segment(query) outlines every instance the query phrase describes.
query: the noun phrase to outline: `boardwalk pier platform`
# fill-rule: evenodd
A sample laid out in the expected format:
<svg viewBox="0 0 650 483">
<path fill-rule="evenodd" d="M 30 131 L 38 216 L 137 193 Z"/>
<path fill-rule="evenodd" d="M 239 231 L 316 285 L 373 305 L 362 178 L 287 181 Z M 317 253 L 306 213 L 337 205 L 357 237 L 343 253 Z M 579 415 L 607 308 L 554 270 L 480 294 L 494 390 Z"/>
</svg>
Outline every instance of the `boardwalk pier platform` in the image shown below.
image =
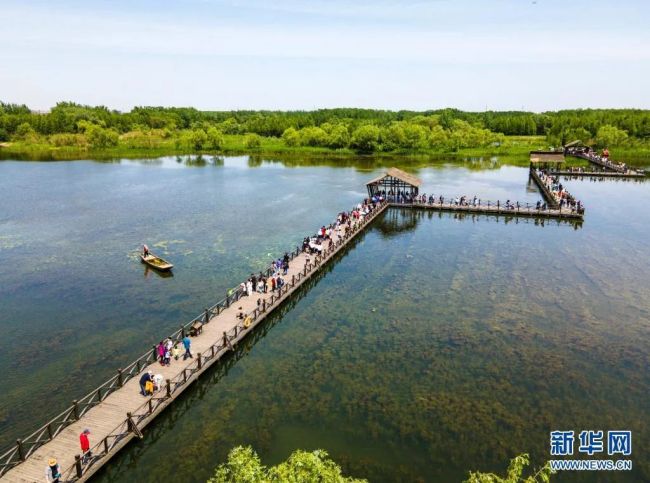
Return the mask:
<svg viewBox="0 0 650 483">
<path fill-rule="evenodd" d="M 611 161 L 608 156 L 601 156 L 594 152 L 591 148 L 581 145 L 580 141 L 575 141 L 564 146 L 564 154 L 585 160 L 590 163 L 598 166 L 608 173 L 616 173 L 617 176 L 635 178 L 633 177 L 643 178 L 646 174 L 644 170 L 631 168 L 624 163 Z M 607 176 L 604 173 L 600 176 Z M 609 176 L 615 176 L 613 174 Z"/>
<path fill-rule="evenodd" d="M 476 205 L 471 203 L 463 204 L 458 204 L 449 202 L 445 203 L 435 201 L 431 203 L 416 202 L 408 203 L 389 202 L 390 206 L 402 208 L 406 207 L 413 208 L 434 210 L 439 211 L 458 212 L 491 215 L 497 215 L 544 218 L 556 218 L 582 220 L 584 215 L 566 207 L 554 209 L 549 209 L 543 210 L 529 205 L 523 206 L 519 203 L 506 205 L 499 202 L 482 202 Z"/>
<path fill-rule="evenodd" d="M 228 292 L 227 296 L 184 325 L 167 338 L 179 343 L 187 334 L 192 334 L 193 359 L 173 361 L 168 367 L 157 363 L 156 347 L 150 349 L 107 381 L 80 399 L 25 438 L 18 440 L 14 446 L 0 454 L 0 482 L 42 482 L 49 457 L 57 458 L 62 474 L 61 483 L 86 481 L 104 465 L 131 440 L 142 437 L 144 429 L 206 371 L 228 354 L 235 353 L 240 342 L 295 293 L 307 287 L 323 273 L 326 264 L 348 248 L 369 223 L 390 207 L 535 218 L 582 219 L 583 215 L 568 208 L 543 210 L 532 206 L 500 202 L 454 201 L 445 203 L 443 199 L 422 202 L 418 194 L 419 179 L 392 168 L 387 175 L 368 182 L 369 197 L 374 199 L 370 211 L 331 231 L 329 240 L 320 246 L 318 253 L 309 253 L 298 247 L 289 254 L 290 266 L 284 278 L 286 284 L 275 290 L 246 296 L 241 286 Z M 161 387 L 151 396 L 141 396 L 139 384 L 140 375 L 150 370 L 162 379 Z M 79 448 L 79 435 L 86 427 L 91 430 L 92 455 L 81 456 Z M 387 188 L 395 191 L 383 199 Z M 269 276 L 274 272 L 269 267 L 264 276 Z"/>
<path fill-rule="evenodd" d="M 581 177 L 598 177 L 621 178 L 633 178 L 642 179 L 646 178 L 646 174 L 635 171 L 620 172 L 614 171 L 607 171 L 603 170 L 599 171 L 589 171 L 574 169 L 565 169 L 559 170 L 549 170 L 549 174 L 558 176 Z"/>
</svg>

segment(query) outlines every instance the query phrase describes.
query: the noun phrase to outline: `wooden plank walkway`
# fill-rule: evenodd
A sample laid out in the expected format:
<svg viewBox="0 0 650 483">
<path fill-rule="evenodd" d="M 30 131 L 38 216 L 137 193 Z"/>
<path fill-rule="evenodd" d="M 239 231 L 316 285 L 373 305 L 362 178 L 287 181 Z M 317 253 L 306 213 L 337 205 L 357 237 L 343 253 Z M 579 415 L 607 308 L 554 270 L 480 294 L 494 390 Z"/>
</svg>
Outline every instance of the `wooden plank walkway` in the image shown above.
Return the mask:
<svg viewBox="0 0 650 483">
<path fill-rule="evenodd" d="M 502 204 L 487 204 L 475 205 L 471 204 L 460 205 L 453 203 L 441 203 L 437 202 L 429 203 L 423 203 L 419 202 L 411 203 L 403 203 L 391 202 L 389 206 L 427 209 L 440 211 L 461 212 L 495 215 L 547 218 L 553 218 L 572 219 L 583 220 L 583 214 L 575 212 L 568 208 L 556 209 L 539 210 L 534 207 L 527 207 L 512 205 L 509 208 Z"/>
<path fill-rule="evenodd" d="M 570 150 L 565 154 L 586 160 L 591 163 L 601 167 L 608 171 L 623 174 L 627 174 L 644 177 L 645 173 L 643 170 L 630 168 L 622 163 L 617 163 L 607 159 L 602 159 L 602 157 L 597 155 L 591 155 L 591 156 L 581 152 L 574 152 Z"/>
<path fill-rule="evenodd" d="M 225 306 L 206 313 L 207 323 L 203 324 L 202 333 L 192 338 L 193 359 L 173 361 L 170 366 L 163 366 L 156 362 L 137 364 L 138 370 L 116 390 L 105 396 L 100 391 L 96 404 L 86 410 L 72 423 L 56 431 L 51 440 L 30 450 L 25 461 L 15 465 L 0 477 L 1 482 L 35 482 L 44 480 L 48 458 L 55 457 L 58 461 L 63 475 L 61 482 L 81 482 L 87 480 L 126 444 L 141 433 L 151 421 L 176 399 L 193 382 L 205 371 L 227 353 L 263 320 L 306 282 L 363 230 L 365 226 L 388 207 L 389 203 L 381 203 L 365 217 L 352 221 L 347 234 L 342 226 L 340 231 L 332 231 L 332 244 L 319 255 L 308 254 L 297 250 L 293 252 L 288 273 L 283 277 L 286 283 L 280 290 L 270 293 L 255 293 L 251 296 L 241 297 L 237 294 L 228 297 Z M 152 396 L 147 397 L 140 395 L 139 376 L 147 370 L 162 375 L 165 381 L 164 387 Z M 85 428 L 89 428 L 93 456 L 84 462 L 80 459 L 79 435 Z M 120 372 L 119 380 L 126 379 L 126 371 Z M 247 315 L 243 320 L 236 316 L 240 311 Z M 68 410 L 61 414 L 64 420 L 67 416 Z M 112 380 L 101 387 L 113 384 Z"/>
<path fill-rule="evenodd" d="M 530 176 L 535 182 L 539 188 L 542 195 L 545 200 L 552 209 L 559 209 L 560 205 L 558 200 L 553 194 L 546 184 L 542 180 L 536 169 L 532 168 L 530 170 Z"/>
<path fill-rule="evenodd" d="M 575 177 L 601 177 L 624 178 L 638 178 L 642 179 L 646 178 L 646 174 L 633 171 L 624 172 L 608 171 L 581 171 L 559 170 L 549 170 L 549 174 L 551 175 Z"/>
</svg>

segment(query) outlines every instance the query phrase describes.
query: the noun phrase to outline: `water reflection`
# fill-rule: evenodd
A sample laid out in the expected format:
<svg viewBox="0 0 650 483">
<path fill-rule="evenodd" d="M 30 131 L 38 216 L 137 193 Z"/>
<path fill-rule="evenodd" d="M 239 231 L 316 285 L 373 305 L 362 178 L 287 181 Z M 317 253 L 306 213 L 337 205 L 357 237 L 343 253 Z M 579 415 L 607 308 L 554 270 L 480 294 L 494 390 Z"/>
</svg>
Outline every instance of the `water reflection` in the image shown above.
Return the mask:
<svg viewBox="0 0 650 483">
<path fill-rule="evenodd" d="M 442 211 L 423 208 L 407 208 L 391 207 L 382 218 L 377 221 L 375 226 L 386 239 L 407 232 L 415 230 L 422 220 L 443 219 L 452 219 L 456 221 L 476 223 L 494 223 L 532 225 L 540 227 L 551 226 L 566 226 L 571 227 L 575 230 L 581 229 L 584 221 L 572 219 L 552 219 L 541 217 L 529 217 L 510 215 L 501 215 Z"/>
<path fill-rule="evenodd" d="M 161 278 L 170 278 L 174 276 L 172 271 L 162 271 L 156 270 L 152 268 L 145 264 L 143 264 L 144 266 L 144 278 L 147 278 L 153 275 L 157 276 Z"/>
</svg>

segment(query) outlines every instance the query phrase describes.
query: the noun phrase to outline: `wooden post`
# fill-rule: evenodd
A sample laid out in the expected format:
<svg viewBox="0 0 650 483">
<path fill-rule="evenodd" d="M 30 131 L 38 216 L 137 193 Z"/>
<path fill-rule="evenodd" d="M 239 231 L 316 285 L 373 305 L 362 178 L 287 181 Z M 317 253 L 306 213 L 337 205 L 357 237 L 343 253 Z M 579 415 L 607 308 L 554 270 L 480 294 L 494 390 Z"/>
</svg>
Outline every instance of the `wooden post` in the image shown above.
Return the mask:
<svg viewBox="0 0 650 483">
<path fill-rule="evenodd" d="M 104 451 L 106 455 L 109 452 L 108 441 L 107 437 L 106 436 L 103 440 L 104 446 Z"/>
<path fill-rule="evenodd" d="M 262 302 L 262 312 L 265 312 L 266 310 L 266 300 L 265 298 Z"/>
<path fill-rule="evenodd" d="M 152 414 L 153 410 L 153 402 L 152 398 L 149 398 L 148 401 L 148 413 L 151 414 Z"/>
<path fill-rule="evenodd" d="M 78 478 L 82 477 L 83 473 L 81 458 L 82 457 L 78 454 L 76 455 L 75 456 L 75 462 L 76 474 Z"/>
<path fill-rule="evenodd" d="M 157 349 L 156 345 L 153 345 L 152 347 L 153 361 L 156 361 L 157 359 Z"/>
<path fill-rule="evenodd" d="M 183 378 L 185 384 L 187 381 L 187 373 L 185 368 L 183 371 Z"/>
<path fill-rule="evenodd" d="M 206 307 L 205 312 L 205 322 L 206 324 L 209 323 L 209 311 Z"/>
<path fill-rule="evenodd" d="M 292 275 L 292 286 L 296 285 L 295 284 L 295 275 L 296 274 Z"/>
<path fill-rule="evenodd" d="M 183 325 L 181 325 L 180 328 L 181 334 L 181 338 L 185 338 L 185 329 Z"/>
<path fill-rule="evenodd" d="M 73 413 L 75 421 L 78 420 L 79 420 L 79 413 L 78 404 L 77 400 L 73 400 Z"/>
<path fill-rule="evenodd" d="M 213 344 L 211 347 L 211 357 L 213 358 L 215 355 L 215 347 Z"/>
<path fill-rule="evenodd" d="M 123 378 L 122 369 L 118 369 L 118 384 L 120 388 L 123 387 L 124 383 Z"/>
<path fill-rule="evenodd" d="M 171 381 L 170 379 L 166 379 L 166 391 L 167 397 L 171 397 L 172 393 L 171 386 Z"/>
<path fill-rule="evenodd" d="M 127 423 L 129 431 L 133 432 L 138 438 L 142 439 L 143 437 L 142 433 L 140 431 L 137 427 L 136 423 L 132 420 L 132 414 L 131 412 L 127 412 Z"/>
<path fill-rule="evenodd" d="M 197 355 L 198 369 L 201 370 L 202 368 L 202 357 L 200 352 L 198 352 Z"/>
<path fill-rule="evenodd" d="M 98 388 L 97 391 L 97 396 L 98 402 L 101 402 L 102 399 L 101 388 Z"/>
<path fill-rule="evenodd" d="M 141 362 L 139 359 L 136 363 L 137 371 L 137 373 L 139 373 L 141 369 Z"/>
<path fill-rule="evenodd" d="M 53 439 L 53 433 L 51 423 L 48 423 L 47 426 L 47 430 L 50 441 L 51 440 Z"/>
<path fill-rule="evenodd" d="M 223 335 L 223 340 L 224 346 L 227 346 L 228 344 L 228 340 L 226 332 L 224 330 Z"/>
<path fill-rule="evenodd" d="M 21 461 L 25 461 L 25 456 L 23 448 L 22 441 L 19 439 L 17 439 L 16 442 L 19 458 Z"/>
</svg>

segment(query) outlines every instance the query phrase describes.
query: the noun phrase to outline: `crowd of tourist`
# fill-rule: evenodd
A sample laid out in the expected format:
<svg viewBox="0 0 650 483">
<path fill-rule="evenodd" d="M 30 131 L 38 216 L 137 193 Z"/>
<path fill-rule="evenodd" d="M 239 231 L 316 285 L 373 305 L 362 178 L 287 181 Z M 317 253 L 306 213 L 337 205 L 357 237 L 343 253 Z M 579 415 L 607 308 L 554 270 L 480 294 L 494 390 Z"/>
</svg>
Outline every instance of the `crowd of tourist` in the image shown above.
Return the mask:
<svg viewBox="0 0 650 483">
<path fill-rule="evenodd" d="M 399 193 L 394 197 L 387 196 L 387 200 L 395 199 L 394 203 L 411 204 L 417 204 L 439 206 L 478 207 L 495 207 L 509 210 L 532 209 L 533 206 L 527 203 L 524 207 L 519 201 L 513 202 L 508 199 L 504 202 L 500 200 L 492 201 L 482 199 L 476 195 L 472 197 L 465 195 L 458 197 L 450 197 L 446 198 L 442 195 L 438 196 L 424 193 L 413 196 L 407 194 Z M 561 207 L 566 207 L 576 211 L 583 208 L 582 203 L 573 199 L 573 197 L 566 191 L 562 185 L 558 186 L 548 178 L 543 178 L 549 181 L 549 190 L 554 193 Z M 548 209 L 547 203 L 542 201 L 537 202 L 533 208 L 539 211 L 544 211 Z M 555 177 L 552 181 L 556 181 Z"/>
<path fill-rule="evenodd" d="M 556 201 L 560 209 L 567 208 L 574 212 L 582 213 L 584 209 L 581 201 L 574 198 L 561 183 L 559 176 L 550 174 L 544 169 L 535 169 L 535 172 L 542 183 L 545 186 Z"/>
<path fill-rule="evenodd" d="M 279 258 L 271 263 L 270 269 L 265 274 L 261 272 L 257 275 L 251 274 L 248 279 L 240 284 L 239 290 L 243 296 L 251 296 L 256 293 L 261 294 L 270 293 L 274 292 L 285 284 L 283 277 L 288 273 L 290 261 L 289 253 L 285 253 L 283 257 Z"/>
<path fill-rule="evenodd" d="M 614 171 L 625 174 L 636 173 L 642 174 L 644 170 L 631 169 L 624 163 L 618 163 L 610 160 L 610 154 L 608 149 L 604 148 L 600 154 L 596 153 L 591 147 L 579 146 L 577 147 L 572 147 L 566 148 L 565 153 L 571 155 L 590 160 Z"/>
</svg>

